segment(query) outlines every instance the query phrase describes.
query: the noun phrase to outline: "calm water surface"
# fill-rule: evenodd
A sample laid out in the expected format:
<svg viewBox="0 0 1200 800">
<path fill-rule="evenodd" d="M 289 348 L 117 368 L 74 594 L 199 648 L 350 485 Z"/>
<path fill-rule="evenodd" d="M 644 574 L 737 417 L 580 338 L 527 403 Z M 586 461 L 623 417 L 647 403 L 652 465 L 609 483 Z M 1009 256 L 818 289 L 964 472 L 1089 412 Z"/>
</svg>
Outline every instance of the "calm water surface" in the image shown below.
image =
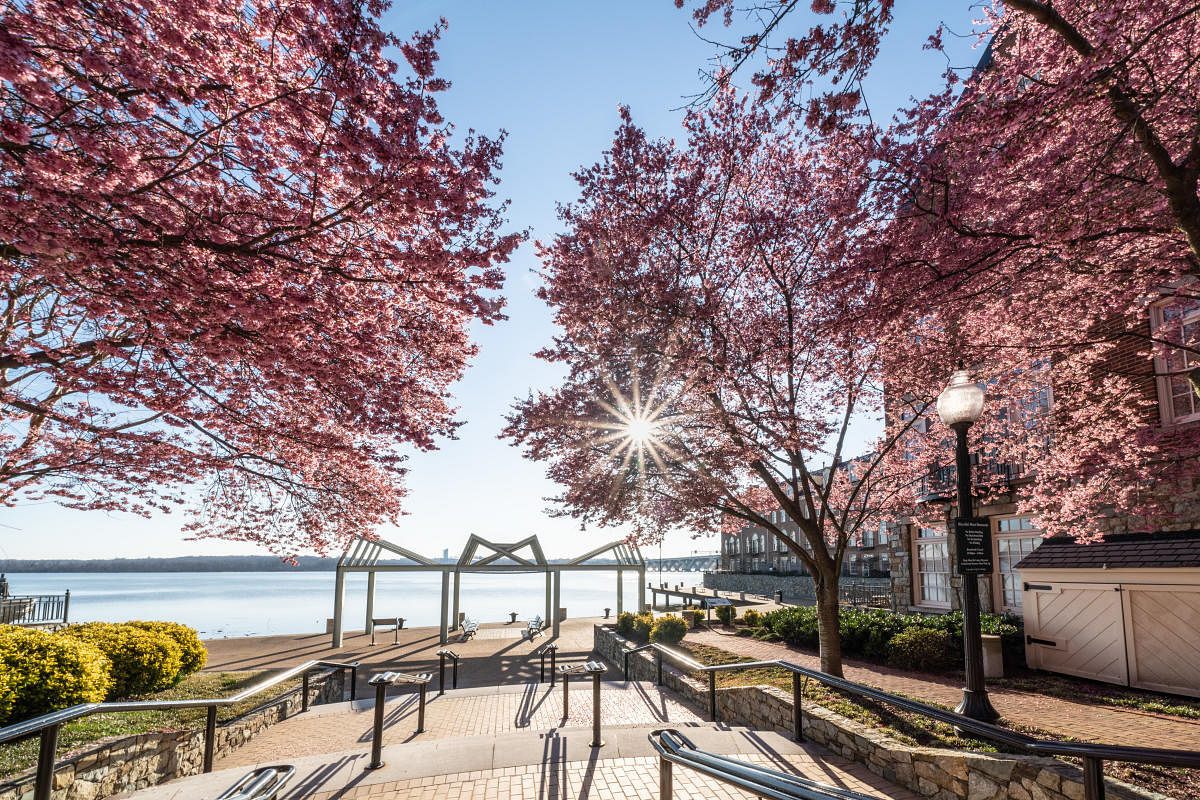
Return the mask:
<svg viewBox="0 0 1200 800">
<path fill-rule="evenodd" d="M 121 621 L 133 619 L 158 619 L 179 621 L 196 628 L 204 638 L 323 632 L 326 618 L 332 616 L 334 572 L 203 572 L 199 573 L 16 573 L 7 575 L 13 595 L 71 593 L 70 621 Z M 544 574 L 463 574 L 460 609 L 481 622 L 505 621 L 509 611 L 517 611 L 521 619 L 544 613 Z M 406 627 L 439 625 L 440 573 L 381 573 L 377 575 L 375 616 L 404 616 Z M 563 572 L 560 603 L 571 617 L 602 615 L 604 607 L 616 607 L 616 572 Z M 348 629 L 361 629 L 365 612 L 366 574 L 349 574 L 346 591 L 346 621 Z M 626 572 L 624 594 L 626 607 L 632 609 L 637 599 L 637 572 Z M 664 573 L 663 579 L 672 583 L 701 584 L 701 573 Z M 648 572 L 648 580 L 657 580 L 658 572 Z"/>
</svg>

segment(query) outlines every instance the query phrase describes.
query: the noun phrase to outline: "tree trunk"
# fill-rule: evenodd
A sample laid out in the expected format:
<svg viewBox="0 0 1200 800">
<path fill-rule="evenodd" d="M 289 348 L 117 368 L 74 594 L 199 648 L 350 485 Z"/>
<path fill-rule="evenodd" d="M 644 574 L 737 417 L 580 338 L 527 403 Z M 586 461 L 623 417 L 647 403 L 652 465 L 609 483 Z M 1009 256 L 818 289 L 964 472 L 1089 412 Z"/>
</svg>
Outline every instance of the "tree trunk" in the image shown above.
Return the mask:
<svg viewBox="0 0 1200 800">
<path fill-rule="evenodd" d="M 817 611 L 819 630 L 819 649 L 822 671 L 838 677 L 843 677 L 840 641 L 840 630 L 838 592 L 838 576 L 835 571 L 833 574 L 820 576 L 816 587 Z"/>
</svg>

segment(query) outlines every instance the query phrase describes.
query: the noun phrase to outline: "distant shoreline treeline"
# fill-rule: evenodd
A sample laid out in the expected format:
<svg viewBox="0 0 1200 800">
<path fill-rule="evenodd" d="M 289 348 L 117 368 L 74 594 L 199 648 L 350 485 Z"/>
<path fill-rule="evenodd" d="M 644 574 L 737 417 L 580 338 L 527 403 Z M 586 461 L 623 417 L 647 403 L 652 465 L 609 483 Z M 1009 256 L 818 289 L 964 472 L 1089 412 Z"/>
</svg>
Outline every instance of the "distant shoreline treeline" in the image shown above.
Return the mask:
<svg viewBox="0 0 1200 800">
<path fill-rule="evenodd" d="M 309 556 L 298 557 L 296 565 L 290 564 L 275 556 L 183 556 L 166 558 L 78 559 L 0 559 L 0 573 L 96 573 L 119 572 L 256 572 L 334 571 L 338 559 Z M 380 565 L 411 563 L 403 560 L 379 561 Z M 454 559 L 433 559 L 439 563 L 454 563 Z M 610 559 L 595 559 L 600 563 L 610 562 Z"/>
</svg>

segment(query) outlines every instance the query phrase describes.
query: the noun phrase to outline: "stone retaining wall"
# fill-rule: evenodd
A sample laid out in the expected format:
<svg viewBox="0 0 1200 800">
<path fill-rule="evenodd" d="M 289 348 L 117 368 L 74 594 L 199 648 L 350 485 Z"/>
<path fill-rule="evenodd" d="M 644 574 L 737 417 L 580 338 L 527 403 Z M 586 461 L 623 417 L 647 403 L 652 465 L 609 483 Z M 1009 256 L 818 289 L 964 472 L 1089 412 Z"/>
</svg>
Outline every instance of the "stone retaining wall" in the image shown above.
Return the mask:
<svg viewBox="0 0 1200 800">
<path fill-rule="evenodd" d="M 1082 800 L 1084 796 L 1082 771 L 1055 758 L 1017 755 L 978 753 L 907 745 L 817 705 L 803 708 L 802 730 L 806 739 L 846 758 L 863 764 L 881 777 L 934 800 Z M 792 695 L 772 686 L 722 688 L 717 691 L 718 718 L 724 723 L 793 734 Z M 664 684 L 707 713 L 709 703 L 707 685 L 676 670 L 664 660 Z M 594 626 L 595 649 L 619 671 L 623 669 L 625 653 L 638 645 L 618 635 L 610 626 Z M 1106 778 L 1108 796 L 1137 800 L 1171 800 L 1165 796 Z M 653 655 L 645 651 L 630 657 L 630 679 L 654 681 L 656 670 Z"/>
<path fill-rule="evenodd" d="M 202 772 L 204 743 L 202 730 L 152 732 L 122 737 L 91 745 L 86 751 L 74 753 L 56 764 L 52 800 L 98 800 L 113 794 L 149 787 L 170 779 Z M 296 689 L 217 727 L 214 757 L 219 758 L 246 743 L 263 729 L 298 712 L 301 707 L 300 688 Z M 310 680 L 310 705 L 342 701 L 346 690 L 345 674 L 341 669 Z M 32 800 L 35 786 L 35 771 L 31 769 L 0 783 L 0 800 Z"/>
</svg>

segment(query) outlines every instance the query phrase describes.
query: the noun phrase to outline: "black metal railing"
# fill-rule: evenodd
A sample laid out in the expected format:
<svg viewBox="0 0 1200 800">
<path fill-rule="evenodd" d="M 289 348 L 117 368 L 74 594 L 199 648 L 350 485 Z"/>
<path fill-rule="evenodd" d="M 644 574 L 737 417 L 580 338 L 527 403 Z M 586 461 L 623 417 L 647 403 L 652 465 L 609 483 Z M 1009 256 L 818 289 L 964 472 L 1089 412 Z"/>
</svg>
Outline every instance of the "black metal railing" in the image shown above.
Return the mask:
<svg viewBox="0 0 1200 800">
<path fill-rule="evenodd" d="M 769 797 L 778 800 L 881 800 L 876 798 L 798 776 L 785 773 L 701 750 L 682 733 L 674 729 L 660 729 L 650 733 L 648 739 L 660 758 L 660 800 L 671 800 L 673 793 L 673 765 L 677 764 L 695 770 L 708 777 L 737 787 L 760 797 Z"/>
<path fill-rule="evenodd" d="M 70 592 L 66 591 L 61 595 L 4 596 L 0 600 L 0 624 L 25 625 L 36 625 L 60 623 L 65 624 L 68 620 Z"/>
<path fill-rule="evenodd" d="M 919 502 L 949 502 L 954 499 L 956 490 L 956 467 L 953 465 L 933 466 L 927 474 L 919 480 L 915 494 Z M 980 465 L 977 459 L 972 459 L 972 476 L 975 486 L 993 485 L 998 479 L 1008 485 L 1025 476 L 1025 465 L 1012 462 L 996 462 L 988 461 Z"/>
<path fill-rule="evenodd" d="M 0 744 L 12 743 L 40 735 L 40 743 L 33 800 L 50 800 L 54 777 L 55 760 L 60 729 L 64 724 L 93 714 L 193 708 L 207 708 L 204 736 L 203 772 L 212 772 L 216 733 L 217 709 L 233 705 L 297 676 L 301 676 L 301 711 L 308 711 L 309 675 L 314 669 L 350 670 L 351 701 L 356 699 L 357 662 L 349 663 L 316 660 L 306 662 L 255 684 L 233 695 L 223 698 L 201 698 L 185 700 L 164 700 L 84 703 L 0 728 Z"/>
<path fill-rule="evenodd" d="M 448 658 L 452 660 L 452 688 L 457 689 L 460 656 L 455 652 L 446 648 L 436 651 L 439 658 L 439 686 L 438 695 L 444 695 L 445 691 L 445 675 L 446 661 Z"/>
<path fill-rule="evenodd" d="M 951 725 L 957 729 L 1004 745 L 1013 749 L 1037 755 L 1062 756 L 1082 759 L 1085 800 L 1104 800 L 1103 762 L 1113 761 L 1200 769 L 1200 751 L 1140 747 L 1041 739 L 967 717 L 954 712 L 837 677 L 783 660 L 744 662 L 714 665 L 703 665 L 686 655 L 654 642 L 624 651 L 624 679 L 630 680 L 629 658 L 640 651 L 653 650 L 657 664 L 657 683 L 662 684 L 662 662 L 665 658 L 691 671 L 707 675 L 710 717 L 713 722 L 719 721 L 716 691 L 716 673 L 724 671 L 776 667 L 789 671 L 793 677 L 793 736 L 796 741 L 803 741 L 802 708 L 803 684 L 810 679 L 856 697 L 881 703 Z"/>
</svg>

